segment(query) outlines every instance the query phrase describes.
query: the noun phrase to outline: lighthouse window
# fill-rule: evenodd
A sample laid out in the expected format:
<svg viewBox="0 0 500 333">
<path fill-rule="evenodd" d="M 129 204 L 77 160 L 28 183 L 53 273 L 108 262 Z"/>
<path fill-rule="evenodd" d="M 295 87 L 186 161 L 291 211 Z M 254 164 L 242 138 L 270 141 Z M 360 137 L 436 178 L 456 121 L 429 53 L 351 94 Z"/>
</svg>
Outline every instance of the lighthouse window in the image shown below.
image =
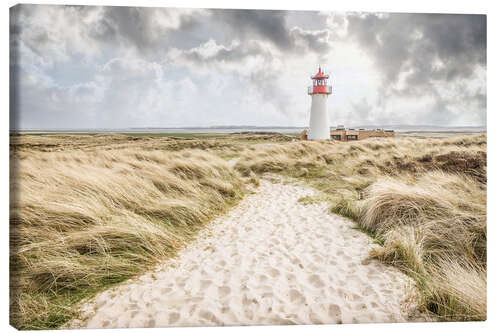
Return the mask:
<svg viewBox="0 0 500 333">
<path fill-rule="evenodd" d="M 358 140 L 358 136 L 356 135 L 347 135 L 347 140 Z"/>
<path fill-rule="evenodd" d="M 341 136 L 339 135 L 331 135 L 331 138 L 335 140 L 341 140 Z"/>
</svg>

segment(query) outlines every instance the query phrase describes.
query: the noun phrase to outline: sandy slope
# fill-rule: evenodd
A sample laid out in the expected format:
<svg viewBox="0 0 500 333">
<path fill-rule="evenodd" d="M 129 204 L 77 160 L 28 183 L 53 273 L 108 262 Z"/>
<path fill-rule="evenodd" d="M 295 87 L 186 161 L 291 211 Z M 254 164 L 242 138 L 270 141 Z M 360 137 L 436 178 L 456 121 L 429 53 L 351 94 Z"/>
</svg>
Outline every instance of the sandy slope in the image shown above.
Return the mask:
<svg viewBox="0 0 500 333">
<path fill-rule="evenodd" d="M 406 320 L 402 310 L 410 280 L 397 270 L 375 261 L 364 260 L 372 244 L 371 238 L 352 228 L 354 223 L 328 212 L 326 203 L 305 206 L 297 202 L 300 197 L 314 194 L 314 190 L 298 186 L 262 181 L 255 194 L 250 195 L 228 214 L 220 218 L 174 259 L 167 261 L 155 271 L 126 284 L 99 294 L 92 303 L 88 303 L 82 308 L 83 320 L 71 322 L 70 326 L 95 328 L 112 327 L 156 327 L 194 325 L 301 324 L 320 323 L 390 322 Z"/>
</svg>

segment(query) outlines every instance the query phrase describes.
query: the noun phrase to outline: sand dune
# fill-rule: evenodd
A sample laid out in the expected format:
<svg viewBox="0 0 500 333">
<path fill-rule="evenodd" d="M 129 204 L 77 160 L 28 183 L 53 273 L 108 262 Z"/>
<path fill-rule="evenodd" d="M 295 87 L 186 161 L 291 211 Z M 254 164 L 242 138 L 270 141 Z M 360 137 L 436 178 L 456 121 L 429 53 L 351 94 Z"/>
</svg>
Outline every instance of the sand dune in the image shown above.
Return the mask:
<svg viewBox="0 0 500 333">
<path fill-rule="evenodd" d="M 370 247 L 375 246 L 367 235 L 352 229 L 353 223 L 329 212 L 326 203 L 306 205 L 297 202 L 300 197 L 316 194 L 314 190 L 300 186 L 273 182 L 263 180 L 256 193 L 248 196 L 235 208 L 217 220 L 175 258 L 167 261 L 154 271 L 130 282 L 97 295 L 94 300 L 82 306 L 82 319 L 71 322 L 68 326 L 96 328 L 276 324 L 358 323 L 375 322 L 399 322 L 407 320 L 404 309 L 410 280 L 396 269 L 371 260 L 365 260 Z"/>
</svg>

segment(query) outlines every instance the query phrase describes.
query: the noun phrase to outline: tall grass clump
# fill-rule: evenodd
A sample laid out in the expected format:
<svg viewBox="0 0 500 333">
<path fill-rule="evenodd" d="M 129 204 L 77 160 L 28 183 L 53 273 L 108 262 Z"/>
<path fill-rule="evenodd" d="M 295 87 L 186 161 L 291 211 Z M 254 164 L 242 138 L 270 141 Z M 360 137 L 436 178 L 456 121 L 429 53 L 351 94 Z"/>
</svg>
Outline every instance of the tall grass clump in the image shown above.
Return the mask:
<svg viewBox="0 0 500 333">
<path fill-rule="evenodd" d="M 416 279 L 417 285 L 422 292 L 422 303 L 426 309 L 436 314 L 443 320 L 486 320 L 486 194 L 484 185 L 467 176 L 434 171 L 423 175 L 414 180 L 410 179 L 382 178 L 366 189 L 366 198 L 362 202 L 361 224 L 374 232 L 385 241 L 383 247 L 373 251 L 374 256 L 384 261 L 395 265 Z"/>
<path fill-rule="evenodd" d="M 76 302 L 108 286 L 125 280 L 142 272 L 161 260 L 172 256 L 188 241 L 215 215 L 224 211 L 241 197 L 243 186 L 237 174 L 221 159 L 212 154 L 198 150 L 187 150 L 178 152 L 158 151 L 143 151 L 139 149 L 99 150 L 90 151 L 73 150 L 58 152 L 24 151 L 13 154 L 12 159 L 10 218 L 11 228 L 10 244 L 11 288 L 11 324 L 20 329 L 39 329 L 56 328 L 75 315 L 72 309 Z"/>
</svg>

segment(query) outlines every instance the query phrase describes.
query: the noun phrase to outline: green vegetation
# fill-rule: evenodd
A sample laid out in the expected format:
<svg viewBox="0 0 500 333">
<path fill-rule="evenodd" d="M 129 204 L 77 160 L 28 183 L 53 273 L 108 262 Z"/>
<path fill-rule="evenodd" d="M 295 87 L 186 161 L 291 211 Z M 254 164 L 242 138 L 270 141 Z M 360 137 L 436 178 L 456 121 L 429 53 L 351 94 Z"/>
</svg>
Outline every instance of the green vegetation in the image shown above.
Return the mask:
<svg viewBox="0 0 500 333">
<path fill-rule="evenodd" d="M 243 183 L 258 185 L 262 174 L 272 172 L 296 178 L 320 190 L 323 194 L 301 198 L 300 204 L 313 204 L 325 200 L 331 207 L 331 211 L 357 221 L 359 230 L 371 236 L 380 247 L 372 251 L 371 256 L 398 267 L 415 280 L 420 291 L 421 308 L 434 314 L 441 320 L 484 320 L 486 316 L 486 135 L 452 137 L 443 139 L 419 138 L 370 139 L 358 142 L 300 142 L 293 135 L 244 133 L 223 135 L 179 134 L 151 135 L 96 134 L 90 135 L 53 134 L 47 135 L 11 135 L 11 144 L 11 324 L 20 329 L 43 329 L 56 328 L 75 316 L 74 305 L 81 300 L 150 269 L 156 263 L 172 256 L 216 216 L 238 202 L 245 192 Z"/>
</svg>

